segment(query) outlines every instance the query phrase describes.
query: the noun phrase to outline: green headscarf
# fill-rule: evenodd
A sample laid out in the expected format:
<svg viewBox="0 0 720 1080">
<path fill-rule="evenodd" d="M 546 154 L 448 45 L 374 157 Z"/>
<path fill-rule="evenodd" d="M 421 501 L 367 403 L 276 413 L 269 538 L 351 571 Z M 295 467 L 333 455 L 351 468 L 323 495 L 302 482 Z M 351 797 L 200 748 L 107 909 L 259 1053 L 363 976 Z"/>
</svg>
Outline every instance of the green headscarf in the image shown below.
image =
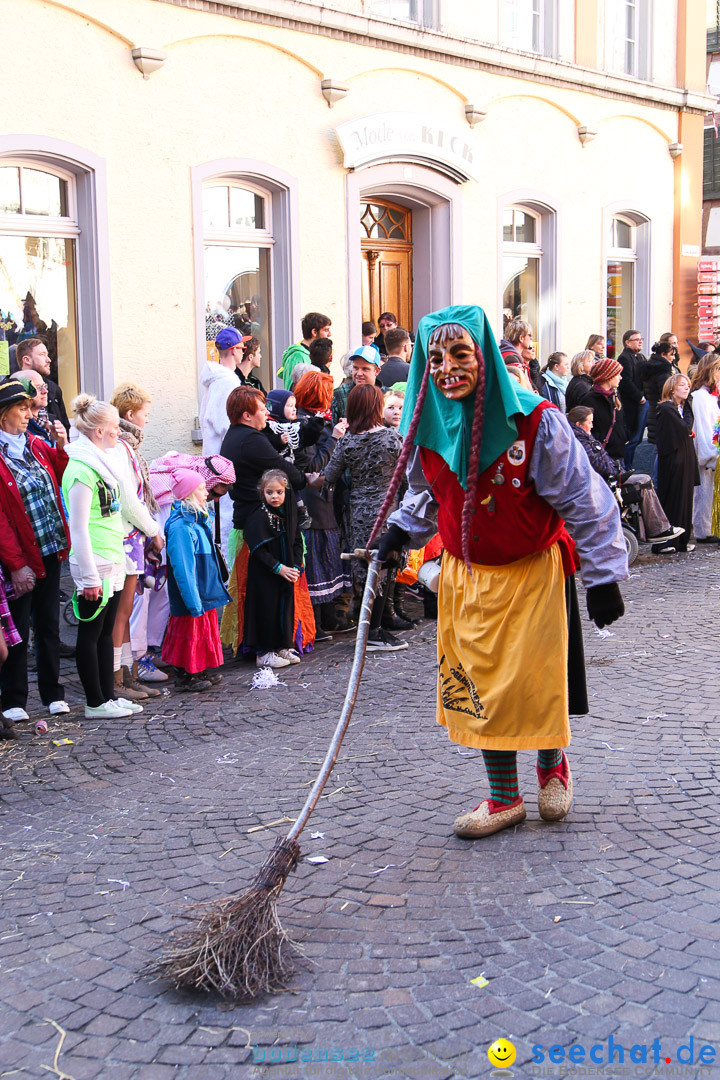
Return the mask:
<svg viewBox="0 0 720 1080">
<path fill-rule="evenodd" d="M 485 364 L 485 408 L 479 468 L 481 473 L 506 451 L 517 438 L 517 426 L 513 418 L 516 414 L 529 415 L 540 402 L 538 396 L 522 387 L 508 372 L 483 310 L 476 306 L 451 306 L 425 316 L 420 320 L 409 373 L 400 430 L 404 435 L 408 431 L 427 362 L 429 337 L 436 328 L 447 323 L 455 323 L 464 327 L 481 349 Z M 475 401 L 475 393 L 459 401 L 450 401 L 441 394 L 430 379 L 414 444 L 431 449 L 441 456 L 465 488 L 470 447 L 470 439 Z"/>
</svg>

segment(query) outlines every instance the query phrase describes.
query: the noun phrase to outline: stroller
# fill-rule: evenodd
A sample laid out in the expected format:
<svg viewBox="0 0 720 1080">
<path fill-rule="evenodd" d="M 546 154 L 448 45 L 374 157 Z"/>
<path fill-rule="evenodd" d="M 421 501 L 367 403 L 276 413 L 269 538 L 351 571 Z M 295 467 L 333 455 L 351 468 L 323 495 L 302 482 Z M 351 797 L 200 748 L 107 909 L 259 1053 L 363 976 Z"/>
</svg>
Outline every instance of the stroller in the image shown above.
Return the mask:
<svg viewBox="0 0 720 1080">
<path fill-rule="evenodd" d="M 620 506 L 621 523 L 627 549 L 629 566 L 633 565 L 639 554 L 640 544 L 658 543 L 658 538 L 648 539 L 642 514 L 641 493 L 644 487 L 648 487 L 647 476 L 641 482 L 637 474 L 627 473 L 620 479 L 613 479 L 608 482 Z M 674 537 L 682 534 L 682 528 L 672 528 L 672 533 L 662 539 L 671 544 Z"/>
</svg>

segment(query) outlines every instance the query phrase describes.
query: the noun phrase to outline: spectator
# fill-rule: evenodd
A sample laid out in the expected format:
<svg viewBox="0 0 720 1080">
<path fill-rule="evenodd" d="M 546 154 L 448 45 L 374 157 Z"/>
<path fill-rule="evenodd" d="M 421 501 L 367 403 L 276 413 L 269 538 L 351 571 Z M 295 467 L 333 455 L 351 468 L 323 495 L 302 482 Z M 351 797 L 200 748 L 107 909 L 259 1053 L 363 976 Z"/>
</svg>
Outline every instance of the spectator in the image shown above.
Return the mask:
<svg viewBox="0 0 720 1080">
<path fill-rule="evenodd" d="M 254 372 L 260 367 L 262 360 L 261 342 L 257 337 L 243 336 L 241 342 L 245 346 L 241 361 L 236 364 L 235 372 L 242 385 L 248 385 L 260 390 L 264 395 L 266 392 L 264 387 L 258 376 Z"/>
<path fill-rule="evenodd" d="M 591 334 L 588 339 L 587 343 L 585 347 L 585 351 L 591 351 L 595 354 L 595 359 L 601 359 L 605 358 L 605 352 L 606 342 L 604 336 L 597 334 Z"/>
<path fill-rule="evenodd" d="M 654 446 L 656 442 L 656 413 L 665 383 L 673 374 L 672 360 L 673 354 L 673 348 L 669 341 L 653 344 L 650 356 L 645 364 L 643 372 L 643 385 L 648 407 L 647 414 L 647 429 L 648 441 Z"/>
<path fill-rule="evenodd" d="M 394 313 L 387 311 L 381 314 L 378 319 L 378 324 L 379 332 L 376 336 L 373 343 L 381 355 L 387 355 L 387 349 L 384 335 L 391 329 L 395 329 L 398 325 L 397 317 Z"/>
<path fill-rule="evenodd" d="M 225 606 L 231 598 L 222 581 L 207 508 L 207 488 L 199 473 L 190 469 L 180 469 L 173 473 L 173 492 L 175 499 L 167 524 L 168 587 L 170 603 L 170 616 L 163 646 L 163 660 L 176 668 L 175 690 L 182 692 L 196 692 L 209 690 L 223 678 L 217 670 L 224 662 L 219 633 L 217 609 Z"/>
<path fill-rule="evenodd" d="M 394 428 L 398 431 L 400 424 L 405 396 L 403 391 L 395 390 L 389 390 L 385 392 L 384 399 L 383 421 L 385 426 Z"/>
<path fill-rule="evenodd" d="M 370 321 L 366 321 L 362 323 L 361 331 L 362 333 L 362 345 L 370 345 L 374 343 L 374 339 L 377 333 L 377 328 L 374 322 Z"/>
<path fill-rule="evenodd" d="M 309 312 L 302 320 L 302 337 L 301 341 L 288 347 L 283 354 L 280 368 L 277 377 L 282 378 L 285 389 L 292 389 L 291 377 L 293 369 L 297 363 L 309 361 L 309 347 L 312 341 L 319 337 L 331 337 L 331 321 L 329 317 L 317 312 Z"/>
<path fill-rule="evenodd" d="M 335 423 L 346 415 L 346 405 L 351 386 L 367 385 L 375 385 L 381 365 L 380 355 L 376 347 L 372 345 L 359 347 L 350 356 L 352 368 L 351 385 L 345 382 L 334 392 L 332 406 L 332 418 Z"/>
<path fill-rule="evenodd" d="M 76 610 L 79 620 L 76 657 L 77 671 L 86 696 L 85 718 L 116 719 L 142 712 L 142 706 L 124 697 L 115 698 L 112 629 L 125 578 L 124 530 L 122 522 L 118 480 L 114 464 L 107 451 L 117 445 L 120 416 L 114 407 L 82 393 L 72 403 L 78 437 L 68 448 L 69 461 L 63 477 L 63 492 L 67 504 L 72 535 L 72 548 L 69 565 L 76 591 Z"/>
<path fill-rule="evenodd" d="M 347 353 L 342 357 L 341 364 L 344 377 L 343 381 L 333 394 L 331 405 L 331 418 L 334 425 L 346 415 L 347 397 L 354 384 L 353 379 L 352 353 Z"/>
<path fill-rule="evenodd" d="M 561 352 L 554 352 L 549 356 L 547 364 L 542 372 L 543 387 L 541 395 L 552 403 L 564 413 L 566 409 L 566 391 L 568 384 L 569 361 L 567 355 Z"/>
<path fill-rule="evenodd" d="M 15 722 L 28 719 L 26 708 L 28 693 L 27 654 L 31 622 L 34 628 L 38 686 L 42 702 L 53 716 L 69 711 L 59 677 L 59 599 L 61 562 L 66 558 L 71 543 L 58 487 L 67 463 L 65 430 L 53 449 L 36 436 L 26 434 L 31 414 L 29 391 L 15 379 L 9 378 L 0 385 L 0 560 L 5 578 L 9 577 L 14 597 L 9 602 L 10 615 L 21 641 L 11 646 L 0 676 L 1 705 L 5 730 L 11 730 Z"/>
<path fill-rule="evenodd" d="M 532 327 L 529 323 L 519 319 L 514 319 L 506 326 L 505 337 L 500 344 L 500 351 L 507 366 L 509 357 L 512 362 L 512 353 L 516 353 L 520 358 L 520 364 L 524 369 L 532 389 L 539 394 L 543 393 L 540 366 L 535 356 L 535 350 Z"/>
<path fill-rule="evenodd" d="M 572 377 L 569 382 L 566 392 L 566 407 L 568 412 L 577 405 L 581 404 L 587 394 L 592 388 L 592 380 L 589 373 L 598 358 L 596 353 L 589 348 L 573 356 L 570 367 Z"/>
<path fill-rule="evenodd" d="M 573 433 L 584 449 L 594 470 L 609 483 L 619 481 L 621 476 L 621 470 L 618 462 L 612 459 L 599 441 L 592 434 L 594 416 L 593 409 L 587 406 L 579 405 L 568 411 L 567 418 L 572 427 Z"/>
<path fill-rule="evenodd" d="M 206 361 L 199 380 L 206 390 L 200 407 L 200 423 L 203 440 L 202 451 L 204 457 L 220 454 L 223 440 L 230 425 L 227 409 L 229 395 L 238 388 L 236 369 L 242 362 L 244 355 L 243 335 L 233 327 L 226 327 L 218 333 L 215 342 L 219 355 L 219 363 Z M 232 526 L 232 503 L 227 495 L 218 503 L 217 512 L 220 516 L 220 526 L 222 549 L 227 559 L 229 536 Z"/>
<path fill-rule="evenodd" d="M 308 351 L 309 355 L 310 364 L 325 373 L 330 374 L 330 367 L 333 357 L 333 344 L 330 338 L 319 337 L 310 343 Z"/>
<path fill-rule="evenodd" d="M 409 360 L 412 354 L 413 345 L 409 333 L 400 327 L 388 329 L 385 333 L 385 344 L 387 352 L 387 359 L 383 364 L 377 379 L 378 384 L 384 389 L 388 389 L 398 383 L 406 383 L 410 369 Z"/>
<path fill-rule="evenodd" d="M 627 439 L 624 461 L 626 468 L 632 468 L 635 452 L 643 437 L 648 414 L 648 405 L 643 386 L 644 373 L 647 362 L 642 352 L 643 337 L 638 330 L 626 330 L 622 337 L 623 349 L 617 359 L 622 371 L 618 392 L 618 396 L 624 410 L 624 423 Z"/>
<path fill-rule="evenodd" d="M 689 378 L 680 374 L 674 374 L 665 382 L 656 414 L 656 443 L 658 451 L 658 481 L 657 492 L 664 510 L 668 518 L 683 528 L 685 532 L 673 542 L 677 551 L 692 551 L 696 545 L 689 543 L 692 527 L 694 489 L 701 483 L 692 431 L 694 417 L 688 397 L 690 390 Z"/>
<path fill-rule="evenodd" d="M 294 635 L 294 587 L 303 572 L 303 542 L 286 473 L 281 470 L 269 470 L 262 475 L 258 488 L 262 503 L 248 518 L 245 528 L 245 538 L 249 551 L 248 576 L 244 617 L 244 643 L 256 652 L 257 667 L 280 668 L 300 662 L 300 655 L 292 647 Z"/>
<path fill-rule="evenodd" d="M 326 483 L 333 484 L 348 470 L 350 478 L 349 513 L 344 529 L 350 550 L 365 548 L 376 517 L 382 505 L 402 447 L 402 437 L 397 430 L 383 426 L 384 399 L 381 390 L 372 383 L 356 383 L 348 395 L 348 430 L 336 447 L 324 474 Z M 397 651 L 407 648 L 407 643 L 396 638 L 381 627 L 385 596 L 378 596 L 373 605 L 367 649 L 375 651 Z M 351 564 L 356 589 L 361 592 L 365 583 L 367 568 L 362 560 L 354 559 Z"/>
<path fill-rule="evenodd" d="M 680 366 L 679 368 L 680 358 L 678 340 L 677 336 L 672 332 L 665 332 L 658 338 L 658 343 L 662 344 L 669 343 L 672 347 L 673 352 L 670 358 L 673 369 L 673 374 L 680 374 Z"/>
<path fill-rule="evenodd" d="M 300 363 L 296 364 L 292 371 L 290 392 L 294 393 L 296 385 L 302 376 L 312 369 L 313 365 L 309 363 Z"/>
<path fill-rule="evenodd" d="M 592 434 L 608 452 L 609 456 L 619 462 L 624 458 L 627 440 L 623 409 L 617 395 L 617 391 L 622 375 L 623 370 L 619 362 L 611 359 L 604 359 L 595 362 L 590 372 L 593 386 L 583 400 L 583 404 L 593 409 L 594 415 Z"/>
<path fill-rule="evenodd" d="M 16 360 L 19 372 L 30 370 L 38 371 L 46 381 L 48 389 L 47 413 L 52 421 L 59 420 L 68 433 L 69 423 L 60 387 L 49 378 L 51 362 L 46 345 L 39 337 L 29 337 L 21 341 L 16 347 Z"/>
<path fill-rule="evenodd" d="M 718 536 L 713 534 L 711 521 L 716 467 L 718 454 L 713 441 L 714 428 L 719 416 L 718 401 L 718 390 L 720 386 L 720 356 L 710 351 L 700 361 L 691 381 L 691 403 L 694 416 L 693 430 L 696 437 L 695 443 L 700 473 L 700 484 L 695 493 L 693 513 L 693 523 L 696 541 L 700 543 L 718 543 Z"/>
<path fill-rule="evenodd" d="M 19 373 L 15 376 L 30 393 L 34 392 L 35 396 L 30 400 L 31 416 L 28 426 L 27 432 L 40 438 L 50 446 L 55 446 L 58 436 L 63 442 L 67 441 L 67 433 L 60 420 L 51 420 L 47 411 L 48 387 L 42 375 L 37 371 L 31 369 Z"/>
</svg>

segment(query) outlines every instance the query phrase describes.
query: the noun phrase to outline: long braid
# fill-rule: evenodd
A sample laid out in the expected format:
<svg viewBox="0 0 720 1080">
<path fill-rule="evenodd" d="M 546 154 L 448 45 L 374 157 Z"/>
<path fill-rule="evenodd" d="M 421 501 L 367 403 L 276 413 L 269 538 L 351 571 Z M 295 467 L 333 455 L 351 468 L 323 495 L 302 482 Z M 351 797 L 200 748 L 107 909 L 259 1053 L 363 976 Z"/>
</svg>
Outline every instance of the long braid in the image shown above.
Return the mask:
<svg viewBox="0 0 720 1080">
<path fill-rule="evenodd" d="M 389 514 L 396 496 L 405 474 L 406 466 L 410 456 L 419 424 L 429 383 L 429 364 L 427 362 L 419 390 L 410 426 L 404 440 L 400 455 L 386 496 L 373 527 L 367 543 L 368 548 L 383 526 Z"/>
<path fill-rule="evenodd" d="M 478 374 L 473 419 L 470 438 L 470 449 L 467 473 L 466 490 L 462 513 L 461 524 L 462 555 L 467 570 L 471 573 L 470 546 L 471 526 L 476 507 L 476 498 L 484 416 L 485 391 L 486 383 L 484 358 L 480 347 L 476 343 L 476 355 L 478 362 Z"/>
</svg>

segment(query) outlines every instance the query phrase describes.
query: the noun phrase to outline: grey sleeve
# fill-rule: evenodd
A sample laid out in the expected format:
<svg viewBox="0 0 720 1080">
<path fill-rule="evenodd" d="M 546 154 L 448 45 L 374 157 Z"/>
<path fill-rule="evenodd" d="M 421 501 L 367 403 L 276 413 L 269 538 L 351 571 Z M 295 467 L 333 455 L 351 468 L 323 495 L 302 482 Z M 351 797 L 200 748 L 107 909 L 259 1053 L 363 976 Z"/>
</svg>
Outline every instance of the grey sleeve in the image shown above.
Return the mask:
<svg viewBox="0 0 720 1080">
<path fill-rule="evenodd" d="M 412 548 L 420 548 L 430 541 L 437 532 L 437 523 L 438 505 L 422 469 L 419 449 L 415 448 L 411 455 L 406 472 L 409 486 L 398 509 L 392 513 L 388 519 L 388 523 L 397 525 L 410 535 Z"/>
<path fill-rule="evenodd" d="M 582 578 L 586 587 L 625 580 L 628 576 L 627 550 L 622 531 L 618 504 L 609 487 L 592 468 L 585 452 L 573 434 L 565 417 L 557 410 L 545 409 L 541 418 L 529 469 L 529 477 L 535 485 L 537 491 L 556 511 L 564 521 L 577 547 L 581 565 Z"/>
</svg>

